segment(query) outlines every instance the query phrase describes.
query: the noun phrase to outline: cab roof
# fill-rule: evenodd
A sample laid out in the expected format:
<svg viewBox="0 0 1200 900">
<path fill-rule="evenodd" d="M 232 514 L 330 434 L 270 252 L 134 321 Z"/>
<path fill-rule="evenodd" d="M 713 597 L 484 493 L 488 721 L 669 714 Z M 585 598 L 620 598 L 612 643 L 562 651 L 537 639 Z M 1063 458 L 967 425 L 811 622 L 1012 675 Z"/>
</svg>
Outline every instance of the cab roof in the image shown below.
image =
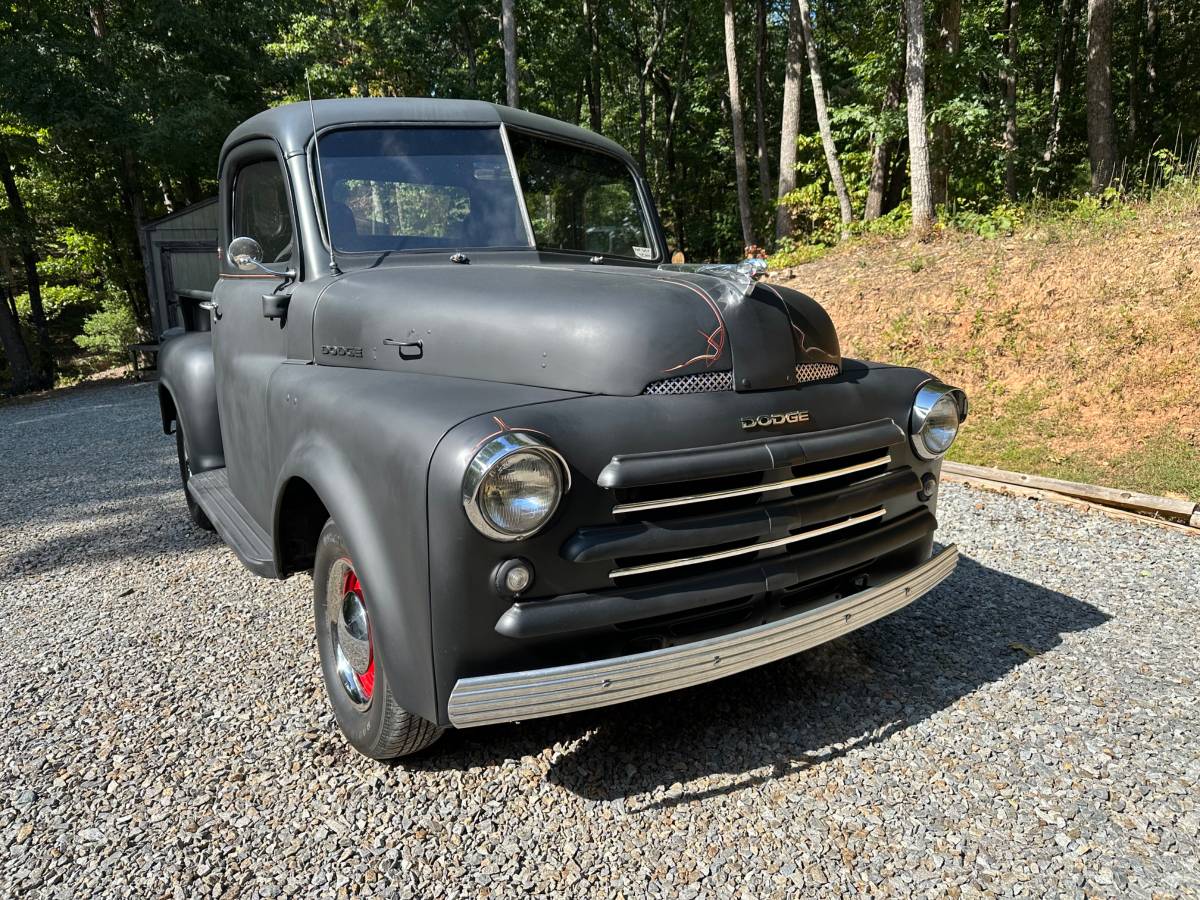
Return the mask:
<svg viewBox="0 0 1200 900">
<path fill-rule="evenodd" d="M 308 101 L 281 105 L 254 115 L 233 130 L 224 143 L 221 153 L 221 164 L 232 147 L 251 139 L 268 138 L 277 141 L 286 156 L 304 153 L 313 133 L 313 117 L 318 131 L 337 125 L 380 124 L 407 124 L 492 125 L 500 123 L 570 141 L 592 145 L 618 156 L 628 164 L 633 166 L 633 159 L 620 145 L 594 132 L 547 117 L 511 107 L 476 100 L 421 98 L 355 98 L 351 99 L 327 99 L 313 101 L 311 111 Z"/>
</svg>

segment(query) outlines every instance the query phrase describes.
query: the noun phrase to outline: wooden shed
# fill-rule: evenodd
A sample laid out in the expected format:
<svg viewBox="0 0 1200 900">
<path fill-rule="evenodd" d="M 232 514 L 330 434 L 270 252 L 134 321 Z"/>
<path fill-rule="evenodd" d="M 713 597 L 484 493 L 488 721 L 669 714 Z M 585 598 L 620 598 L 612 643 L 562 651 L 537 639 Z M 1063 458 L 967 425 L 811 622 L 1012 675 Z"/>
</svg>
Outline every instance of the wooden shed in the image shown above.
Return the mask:
<svg viewBox="0 0 1200 900">
<path fill-rule="evenodd" d="M 178 290 L 212 290 L 218 276 L 218 206 L 216 197 L 193 204 L 143 226 L 145 252 L 148 257 L 144 260 L 155 338 L 160 338 L 164 331 L 184 325 L 176 294 Z"/>
</svg>

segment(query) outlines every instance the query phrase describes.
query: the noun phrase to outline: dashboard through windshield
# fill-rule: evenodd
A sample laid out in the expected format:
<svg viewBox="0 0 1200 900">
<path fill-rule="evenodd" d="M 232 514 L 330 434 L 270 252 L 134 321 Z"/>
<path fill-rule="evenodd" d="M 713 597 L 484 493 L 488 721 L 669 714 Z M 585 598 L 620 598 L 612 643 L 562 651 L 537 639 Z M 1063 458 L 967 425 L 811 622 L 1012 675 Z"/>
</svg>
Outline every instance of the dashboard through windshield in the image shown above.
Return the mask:
<svg viewBox="0 0 1200 900">
<path fill-rule="evenodd" d="M 650 260 L 657 255 L 632 173 L 621 160 L 604 153 L 513 130 L 507 131 L 517 178 L 513 176 L 500 127 L 412 127 L 390 126 L 336 130 L 320 137 L 321 184 L 331 243 L 338 253 L 380 253 L 410 250 L 536 248 Z M 519 183 L 528 219 L 517 194 Z"/>
</svg>

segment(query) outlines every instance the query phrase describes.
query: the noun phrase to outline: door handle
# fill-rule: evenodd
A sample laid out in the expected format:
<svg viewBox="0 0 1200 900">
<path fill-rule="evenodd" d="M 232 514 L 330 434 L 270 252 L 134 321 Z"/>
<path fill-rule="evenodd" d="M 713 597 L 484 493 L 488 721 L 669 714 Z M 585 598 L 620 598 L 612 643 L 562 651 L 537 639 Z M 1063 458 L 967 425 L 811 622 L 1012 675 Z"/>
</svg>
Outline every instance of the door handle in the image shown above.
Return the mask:
<svg viewBox="0 0 1200 900">
<path fill-rule="evenodd" d="M 198 303 L 199 307 L 211 313 L 216 319 L 220 319 L 222 316 L 219 303 L 213 300 L 205 300 Z"/>
<path fill-rule="evenodd" d="M 416 360 L 423 358 L 423 341 L 419 340 L 413 341 L 399 341 L 391 338 L 382 340 L 384 345 L 397 347 L 400 358 L 406 360 Z"/>
<path fill-rule="evenodd" d="M 290 302 L 291 294 L 265 294 L 261 295 L 263 316 L 268 319 L 285 319 Z"/>
</svg>

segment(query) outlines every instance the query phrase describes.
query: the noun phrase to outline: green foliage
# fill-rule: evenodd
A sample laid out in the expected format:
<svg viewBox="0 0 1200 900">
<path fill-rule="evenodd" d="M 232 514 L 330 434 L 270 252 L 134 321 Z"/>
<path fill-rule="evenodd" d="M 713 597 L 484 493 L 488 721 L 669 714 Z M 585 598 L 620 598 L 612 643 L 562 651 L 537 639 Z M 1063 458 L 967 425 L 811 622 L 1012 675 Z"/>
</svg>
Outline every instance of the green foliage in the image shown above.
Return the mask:
<svg viewBox="0 0 1200 900">
<path fill-rule="evenodd" d="M 774 270 L 797 266 L 816 260 L 825 254 L 828 248 L 824 245 L 798 243 L 794 239 L 785 237 L 778 241 L 776 252 L 768 257 L 768 268 Z"/>
<path fill-rule="evenodd" d="M 125 358 L 127 345 L 138 342 L 140 333 L 129 304 L 120 297 L 109 295 L 101 300 L 99 309 L 87 317 L 83 324 L 83 333 L 75 338 L 75 343 L 81 348 L 92 353 L 105 362 L 122 362 Z"/>
<path fill-rule="evenodd" d="M 889 237 L 903 237 L 911 232 L 912 224 L 912 214 L 911 205 L 905 201 L 873 221 L 856 223 L 856 232 L 862 234 Z"/>
<path fill-rule="evenodd" d="M 10 267 L 0 278 L 16 295 L 27 291 L 17 249 L 24 240 L 35 245 L 51 318 L 60 329 L 120 300 L 145 327 L 144 278 L 132 209 L 141 205 L 145 220 L 211 195 L 220 145 L 233 126 L 267 105 L 304 98 L 306 70 L 316 96 L 460 96 L 502 102 L 505 72 L 498 33 L 499 2 L 363 0 L 347 7 L 243 0 L 113 0 L 89 5 L 23 0 L 0 6 L 0 146 L 9 157 L 33 225 L 23 230 L 0 196 L 0 244 Z M 1194 204 L 1200 122 L 1200 21 L 1190 0 L 1154 0 L 1160 26 L 1151 39 L 1142 4 L 1125 4 L 1116 17 L 1112 58 L 1113 106 L 1123 165 L 1112 195 L 1080 200 L 1090 187 L 1086 137 L 1085 13 L 1060 35 L 1061 3 L 1021 3 L 1018 63 L 1017 202 L 1004 193 L 1004 2 L 963 3 L 955 53 L 944 25 L 949 3 L 927 2 L 927 121 L 934 163 L 950 173 L 942 220 L 947 227 L 991 238 L 1035 227 L 1050 241 L 1124 221 L 1129 200 L 1163 196 L 1155 202 Z M 595 0 L 594 44 L 577 0 L 525 0 L 517 6 L 521 107 L 600 130 L 629 149 L 646 171 L 670 245 L 696 261 L 738 258 L 743 242 L 737 210 L 721 5 L 668 0 Z M 890 151 L 883 217 L 851 228 L 856 235 L 901 236 L 909 231 L 903 43 L 898 38 L 899 4 L 877 0 L 810 0 L 816 52 L 820 55 L 834 135 L 855 214 L 862 219 L 874 147 L 882 142 Z M 773 235 L 788 3 L 768 3 L 762 97 L 755 80 L 755 4 L 734 4 L 757 242 L 769 246 Z M 838 242 L 843 231 L 813 113 L 811 85 L 804 79 L 797 153 L 797 188 L 781 201 L 793 217 L 796 243 L 777 246 L 775 259 L 793 265 Z M 1069 47 L 1057 150 L 1047 161 L 1051 90 L 1060 40 Z M 756 184 L 757 99 L 761 99 L 768 181 L 765 197 Z M 888 107 L 883 98 L 898 83 L 900 102 Z M 589 93 L 599 96 L 599 119 L 590 114 Z M 103 13 L 99 36 L 91 12 Z"/>
<path fill-rule="evenodd" d="M 951 228 L 983 237 L 997 237 L 1011 235 L 1026 217 L 1027 211 L 1026 207 L 1012 203 L 1002 202 L 985 211 L 969 208 L 962 208 L 943 214 L 943 219 Z"/>
<path fill-rule="evenodd" d="M 780 202 L 787 207 L 792 217 L 794 228 L 806 237 L 807 241 L 815 245 L 824 245 L 835 244 L 839 240 L 841 229 L 840 211 L 838 201 L 834 195 L 826 192 L 821 184 L 813 182 L 805 184 L 783 197 Z"/>
</svg>

